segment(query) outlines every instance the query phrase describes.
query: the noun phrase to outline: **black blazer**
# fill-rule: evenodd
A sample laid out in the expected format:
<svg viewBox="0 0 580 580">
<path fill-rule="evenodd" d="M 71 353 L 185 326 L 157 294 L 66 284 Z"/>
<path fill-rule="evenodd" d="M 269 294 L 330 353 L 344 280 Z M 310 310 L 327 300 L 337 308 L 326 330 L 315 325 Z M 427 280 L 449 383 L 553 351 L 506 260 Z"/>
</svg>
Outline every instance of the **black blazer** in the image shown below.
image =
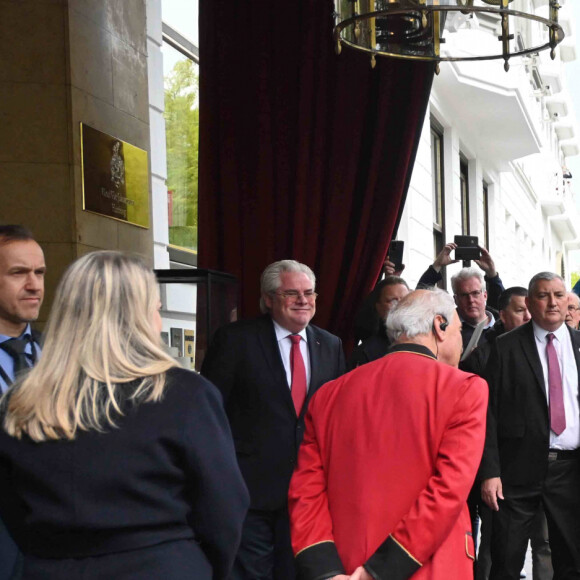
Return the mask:
<svg viewBox="0 0 580 580">
<path fill-rule="evenodd" d="M 360 366 L 376 360 L 386 355 L 391 345 L 390 341 L 385 332 L 379 332 L 379 333 L 364 339 L 361 344 L 355 347 L 347 363 L 347 369 L 350 371 Z"/>
<path fill-rule="evenodd" d="M 233 563 L 249 501 L 248 493 L 236 463 L 230 430 L 219 393 L 208 381 L 190 371 L 175 368 L 168 371 L 168 384 L 161 402 L 136 404 L 124 401 L 125 415 L 116 419 L 117 427 L 102 432 L 80 431 L 74 441 L 63 440 L 35 443 L 26 437 L 19 441 L 0 430 L 0 514 L 24 554 L 24 577 L 40 577 L 45 579 L 76 578 L 75 570 L 83 570 L 82 578 L 124 578 L 139 579 L 226 578 Z M 130 396 L 134 385 L 128 384 L 125 391 Z M 33 574 L 37 568 L 43 571 L 39 576 Z"/>
<path fill-rule="evenodd" d="M 542 368 L 535 341 L 531 321 L 497 338 L 486 367 L 485 376 L 489 383 L 490 393 L 485 447 L 479 474 L 481 479 L 501 476 L 503 484 L 524 485 L 543 480 L 547 469 L 550 430 L 546 392 Z M 577 368 L 580 369 L 580 333 L 566 326 L 570 333 Z"/>
<path fill-rule="evenodd" d="M 320 386 L 344 373 L 345 363 L 340 338 L 310 324 L 306 329 L 311 371 L 309 391 L 300 418 L 296 414 L 279 349 L 272 320 L 268 315 L 257 319 L 235 322 L 217 330 L 203 363 L 201 372 L 221 390 L 232 430 L 239 464 L 249 490 L 252 509 L 271 510 L 280 509 L 286 505 L 289 482 L 295 465 L 298 449 L 304 433 L 304 415 L 309 400 Z"/>
</svg>

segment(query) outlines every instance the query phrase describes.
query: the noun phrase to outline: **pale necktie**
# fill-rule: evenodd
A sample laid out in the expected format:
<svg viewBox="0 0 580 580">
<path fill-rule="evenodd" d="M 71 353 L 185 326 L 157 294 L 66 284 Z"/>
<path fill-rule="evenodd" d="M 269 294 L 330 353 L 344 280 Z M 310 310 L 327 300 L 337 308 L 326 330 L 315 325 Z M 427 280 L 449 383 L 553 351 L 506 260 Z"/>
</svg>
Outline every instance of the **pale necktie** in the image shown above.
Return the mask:
<svg viewBox="0 0 580 580">
<path fill-rule="evenodd" d="M 560 435 L 566 428 L 566 422 L 562 384 L 562 377 L 559 363 L 556 351 L 553 342 L 555 336 L 552 332 L 547 335 L 547 341 L 546 352 L 548 364 L 549 400 L 550 420 L 550 428 L 556 435 Z"/>
</svg>

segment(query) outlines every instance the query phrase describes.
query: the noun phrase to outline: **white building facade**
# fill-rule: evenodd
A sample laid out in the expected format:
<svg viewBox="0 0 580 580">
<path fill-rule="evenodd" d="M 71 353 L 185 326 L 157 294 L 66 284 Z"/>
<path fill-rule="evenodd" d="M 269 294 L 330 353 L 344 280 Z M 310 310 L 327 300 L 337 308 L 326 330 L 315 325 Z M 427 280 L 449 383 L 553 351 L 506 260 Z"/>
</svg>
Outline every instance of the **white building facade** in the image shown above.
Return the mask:
<svg viewBox="0 0 580 580">
<path fill-rule="evenodd" d="M 502 61 L 440 63 L 440 75 L 435 78 L 410 186 L 396 238 L 405 241 L 405 279 L 413 286 L 442 246 L 456 235 L 478 235 L 480 244 L 488 247 L 505 286 L 525 286 L 536 272 L 547 270 L 562 274 L 570 287 L 570 253 L 580 247 L 580 224 L 566 159 L 578 154 L 576 119 L 564 71 L 566 64 L 576 59 L 574 25 L 570 2 L 562 2 L 559 18 L 567 37 L 556 50 L 556 59 L 552 62 L 548 51 L 511 60 L 509 73 L 504 71 Z M 448 51 L 480 52 L 483 43 L 498 51 L 499 18 L 489 14 L 480 14 L 473 17 L 454 32 L 454 19 L 449 17 L 445 27 L 450 33 L 446 45 Z M 512 21 L 517 46 L 528 47 L 538 39 L 542 26 L 536 22 Z M 509 8 L 532 11 L 539 16 L 548 17 L 548 0 L 515 0 Z M 450 290 L 449 277 L 462 267 L 459 262 L 446 268 L 446 285 Z"/>
</svg>

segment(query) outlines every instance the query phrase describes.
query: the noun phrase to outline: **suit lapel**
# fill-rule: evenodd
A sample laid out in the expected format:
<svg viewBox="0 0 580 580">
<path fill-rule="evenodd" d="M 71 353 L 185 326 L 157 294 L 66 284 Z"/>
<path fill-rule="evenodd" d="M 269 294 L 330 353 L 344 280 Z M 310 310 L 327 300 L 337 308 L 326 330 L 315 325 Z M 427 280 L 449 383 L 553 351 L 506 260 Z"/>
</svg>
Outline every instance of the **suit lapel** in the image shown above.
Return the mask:
<svg viewBox="0 0 580 580">
<path fill-rule="evenodd" d="M 318 334 L 315 329 L 308 325 L 306 329 L 307 337 L 307 341 L 310 363 L 310 378 L 309 387 L 305 404 L 303 408 L 304 410 L 307 406 L 308 402 L 320 385 L 320 373 L 318 372 L 321 367 L 320 360 L 321 354 L 320 350 L 321 346 L 320 340 Z"/>
<path fill-rule="evenodd" d="M 273 378 L 273 386 L 278 394 L 287 404 L 295 415 L 295 410 L 287 380 L 286 372 L 284 366 L 281 356 L 273 323 L 269 316 L 266 316 L 261 319 L 263 323 L 260 327 L 258 333 L 258 340 L 266 362 L 269 368 Z"/>
<path fill-rule="evenodd" d="M 541 389 L 543 397 L 547 402 L 546 387 L 544 379 L 544 374 L 537 348 L 535 336 L 534 335 L 532 321 L 529 321 L 522 336 L 522 347 L 524 354 L 532 369 L 533 374 L 536 379 L 537 386 Z"/>
</svg>

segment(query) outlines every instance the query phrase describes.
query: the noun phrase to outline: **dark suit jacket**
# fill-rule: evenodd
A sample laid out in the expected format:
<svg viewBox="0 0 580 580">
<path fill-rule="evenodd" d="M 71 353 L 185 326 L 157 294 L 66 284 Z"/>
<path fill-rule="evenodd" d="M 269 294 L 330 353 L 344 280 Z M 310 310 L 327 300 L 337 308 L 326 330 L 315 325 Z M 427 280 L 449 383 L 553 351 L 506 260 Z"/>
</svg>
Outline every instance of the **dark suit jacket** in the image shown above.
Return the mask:
<svg viewBox="0 0 580 580">
<path fill-rule="evenodd" d="M 503 484 L 524 485 L 541 481 L 545 476 L 547 468 L 550 430 L 546 392 L 542 368 L 535 341 L 531 321 L 498 338 L 487 365 L 485 373 L 490 389 L 486 442 L 479 474 L 481 479 L 501 476 Z M 580 370 L 580 332 L 567 328 L 570 333 L 577 366 Z"/>
<path fill-rule="evenodd" d="M 386 355 L 391 345 L 391 344 L 385 332 L 381 332 L 363 340 L 361 344 L 355 347 L 348 361 L 347 368 L 349 371 L 380 358 Z"/>
<path fill-rule="evenodd" d="M 311 371 L 308 395 L 300 416 L 296 416 L 272 321 L 268 315 L 256 319 L 236 322 L 219 329 L 216 333 L 202 365 L 201 372 L 221 390 L 232 430 L 239 464 L 251 495 L 251 508 L 265 510 L 280 509 L 286 505 L 288 488 L 304 430 L 304 416 L 308 401 L 320 386 L 344 373 L 345 365 L 340 338 L 310 324 L 306 329 Z"/>
</svg>

